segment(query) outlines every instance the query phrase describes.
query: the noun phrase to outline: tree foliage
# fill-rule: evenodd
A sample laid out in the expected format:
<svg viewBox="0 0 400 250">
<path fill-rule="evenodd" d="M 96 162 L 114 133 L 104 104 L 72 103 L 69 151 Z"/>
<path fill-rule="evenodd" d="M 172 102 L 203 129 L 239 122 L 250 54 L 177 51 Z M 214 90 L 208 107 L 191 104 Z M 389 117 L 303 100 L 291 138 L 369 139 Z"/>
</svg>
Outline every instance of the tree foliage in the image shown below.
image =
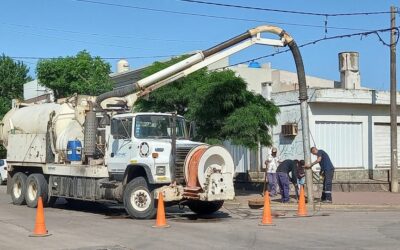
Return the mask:
<svg viewBox="0 0 400 250">
<path fill-rule="evenodd" d="M 190 120 L 196 122 L 198 138 L 196 139 L 212 143 L 221 142 L 227 139 L 232 140 L 233 143 L 243 145 L 252 148 L 256 148 L 259 142 L 263 145 L 268 146 L 272 144 L 269 132 L 269 126 L 276 125 L 276 116 L 280 110 L 271 102 L 267 101 L 261 96 L 248 91 L 246 82 L 241 78 L 237 77 L 234 72 L 229 70 L 214 72 L 207 71 L 207 69 L 202 69 L 186 77 L 154 91 L 146 98 L 139 99 L 135 107 L 135 111 L 152 111 L 165 112 L 176 111 Z M 144 72 L 143 76 L 147 76 L 173 64 L 183 59 L 185 57 L 180 57 L 164 63 L 156 62 Z"/>
<path fill-rule="evenodd" d="M 15 99 L 22 98 L 23 94 L 23 84 L 33 79 L 28 76 L 29 69 L 24 63 L 19 61 L 15 61 L 11 58 L 2 54 L 0 58 L 0 118 L 2 118 L 6 112 L 10 111 L 11 105 L 11 100 L 15 98 Z"/>
<path fill-rule="evenodd" d="M 40 84 L 53 90 L 56 98 L 59 98 L 69 96 L 75 93 L 90 95 L 98 95 L 112 89 L 112 83 L 109 75 L 111 72 L 111 68 L 110 64 L 104 61 L 99 57 L 93 57 L 86 51 L 81 51 L 75 56 L 61 57 L 53 59 L 45 59 L 39 61 L 36 70 Z"/>
<path fill-rule="evenodd" d="M 19 61 L 15 61 L 11 58 L 2 54 L 0 58 L 0 120 L 11 108 L 11 103 L 12 99 L 18 99 L 22 98 L 23 94 L 23 84 L 33 79 L 28 76 L 29 69 L 24 63 Z M 0 158 L 5 158 L 6 154 L 6 151 L 2 144 L 0 146 Z"/>
</svg>

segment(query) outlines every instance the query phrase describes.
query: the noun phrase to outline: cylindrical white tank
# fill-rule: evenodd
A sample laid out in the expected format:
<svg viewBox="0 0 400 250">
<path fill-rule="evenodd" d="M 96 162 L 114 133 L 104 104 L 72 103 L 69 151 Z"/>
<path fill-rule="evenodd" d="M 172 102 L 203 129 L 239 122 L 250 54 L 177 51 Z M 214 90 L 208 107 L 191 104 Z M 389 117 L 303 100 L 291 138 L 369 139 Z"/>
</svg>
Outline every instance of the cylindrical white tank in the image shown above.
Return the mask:
<svg viewBox="0 0 400 250">
<path fill-rule="evenodd" d="M 117 66 L 117 73 L 120 73 L 125 72 L 129 70 L 129 64 L 127 60 L 123 59 L 122 59 L 118 61 Z"/>
<path fill-rule="evenodd" d="M 51 117 L 51 114 L 54 110 L 54 114 L 51 121 L 54 133 L 55 149 L 59 155 L 65 156 L 68 140 L 79 140 L 83 143 L 84 136 L 83 135 L 83 129 L 76 116 L 76 109 L 69 103 L 60 104 L 54 103 L 47 103 L 45 104 L 34 105 L 17 109 L 10 110 L 3 118 L 3 125 L 1 128 L 1 140 L 3 141 L 3 145 L 7 147 L 8 143 L 8 135 L 11 133 L 17 134 L 21 133 L 32 134 L 43 134 L 47 133 L 49 121 Z"/>
</svg>

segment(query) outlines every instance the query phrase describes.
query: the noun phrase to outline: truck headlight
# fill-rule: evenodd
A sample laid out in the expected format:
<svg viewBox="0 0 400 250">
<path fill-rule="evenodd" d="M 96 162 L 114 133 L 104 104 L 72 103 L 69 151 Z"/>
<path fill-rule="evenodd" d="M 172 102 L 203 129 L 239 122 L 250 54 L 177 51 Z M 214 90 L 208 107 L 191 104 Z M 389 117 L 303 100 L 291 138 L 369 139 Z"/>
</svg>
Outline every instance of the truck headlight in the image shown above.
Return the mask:
<svg viewBox="0 0 400 250">
<path fill-rule="evenodd" d="M 157 166 L 156 169 L 156 175 L 159 176 L 164 176 L 165 174 L 165 166 Z"/>
</svg>

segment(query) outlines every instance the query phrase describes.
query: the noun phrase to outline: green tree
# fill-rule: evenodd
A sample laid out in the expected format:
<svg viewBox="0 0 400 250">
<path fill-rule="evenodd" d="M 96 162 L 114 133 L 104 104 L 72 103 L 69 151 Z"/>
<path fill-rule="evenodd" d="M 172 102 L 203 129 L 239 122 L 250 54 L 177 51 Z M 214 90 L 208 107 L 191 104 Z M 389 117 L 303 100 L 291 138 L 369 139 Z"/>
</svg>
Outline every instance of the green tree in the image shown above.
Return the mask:
<svg viewBox="0 0 400 250">
<path fill-rule="evenodd" d="M 39 61 L 36 70 L 37 76 L 41 85 L 45 86 L 53 90 L 56 98 L 60 98 L 72 95 L 74 93 L 90 95 L 98 95 L 112 89 L 112 83 L 109 75 L 111 72 L 111 68 L 110 64 L 104 61 L 99 57 L 93 57 L 86 51 L 81 51 L 75 56 L 61 57 L 53 59 L 45 59 Z"/>
<path fill-rule="evenodd" d="M 0 58 L 0 118 L 2 118 L 6 112 L 10 111 L 11 105 L 11 100 L 14 99 L 22 98 L 23 94 L 23 84 L 33 79 L 28 76 L 29 69 L 24 63 L 19 61 L 15 61 L 11 58 L 2 54 Z"/>
<path fill-rule="evenodd" d="M 264 146 L 272 145 L 271 138 L 269 134 L 269 126 L 276 125 L 276 116 L 280 110 L 271 102 L 267 101 L 260 95 L 256 95 L 248 91 L 246 82 L 241 78 L 235 76 L 234 72 L 229 70 L 209 72 L 205 68 L 193 73 L 186 77 L 154 91 L 146 98 L 139 99 L 135 107 L 135 111 L 157 111 L 161 112 L 176 111 L 190 120 L 196 122 L 198 140 L 205 141 L 212 144 L 228 139 L 237 144 L 244 145 L 250 148 L 256 149 L 258 140 Z M 164 63 L 156 62 L 145 71 L 143 76 L 147 76 L 173 64 L 181 60 L 186 57 L 180 57 Z"/>
<path fill-rule="evenodd" d="M 11 58 L 2 54 L 0 58 L 0 120 L 11 108 L 11 100 L 14 99 L 22 98 L 23 94 L 23 84 L 31 80 L 31 79 L 28 75 L 29 69 L 24 63 L 19 61 L 15 61 Z M 0 144 L 0 158 L 5 158 L 6 154 L 5 148 Z"/>
</svg>

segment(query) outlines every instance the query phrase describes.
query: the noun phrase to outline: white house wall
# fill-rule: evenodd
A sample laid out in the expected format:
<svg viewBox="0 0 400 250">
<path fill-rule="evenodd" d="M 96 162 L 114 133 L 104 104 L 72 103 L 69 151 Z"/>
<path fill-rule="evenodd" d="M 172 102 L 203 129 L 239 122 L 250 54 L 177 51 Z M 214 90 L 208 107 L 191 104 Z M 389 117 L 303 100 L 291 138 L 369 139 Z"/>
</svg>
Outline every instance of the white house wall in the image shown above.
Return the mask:
<svg viewBox="0 0 400 250">
<path fill-rule="evenodd" d="M 235 173 L 245 173 L 249 171 L 257 171 L 258 166 L 257 165 L 257 156 L 255 151 L 251 151 L 251 150 L 241 145 L 235 145 L 233 144 L 229 141 L 225 141 L 223 144 L 226 149 L 230 152 L 234 161 L 235 169 Z"/>
<path fill-rule="evenodd" d="M 45 94 L 53 94 L 53 91 L 39 84 L 38 80 L 34 80 L 29 82 L 28 82 L 23 85 L 23 92 L 24 100 L 32 99 L 33 98 L 44 95 Z"/>
<path fill-rule="evenodd" d="M 390 123 L 389 110 L 389 105 L 365 104 L 358 104 L 356 99 L 353 103 L 333 103 L 330 97 L 330 103 L 316 102 L 309 103 L 310 143 L 325 150 L 333 159 L 335 166 L 339 169 L 374 169 L 378 166 L 382 168 L 384 164 L 380 163 L 374 154 L 374 142 L 376 141 L 375 134 L 376 124 Z M 274 144 L 278 149 L 283 159 L 304 159 L 303 153 L 302 130 L 300 116 L 300 108 L 298 98 L 298 93 L 294 91 L 273 95 L 273 99 L 280 107 L 280 113 L 277 118 L 278 125 L 273 128 L 273 140 Z M 298 134 L 294 137 L 286 137 L 281 135 L 281 125 L 287 123 L 297 123 L 299 129 Z M 315 91 L 309 89 L 308 94 L 310 99 L 314 100 L 323 98 Z M 377 102 L 381 102 L 381 98 L 377 98 Z M 367 98 L 362 98 L 364 102 Z M 325 132 L 320 130 L 325 128 Z M 311 160 L 315 160 L 314 155 Z M 397 122 L 400 123 L 400 117 Z M 387 137 L 388 142 L 391 139 Z M 339 136 L 343 138 L 336 138 Z"/>
<path fill-rule="evenodd" d="M 298 78 L 297 73 L 283 70 L 272 69 L 272 88 L 273 92 L 278 92 L 287 91 L 298 90 L 299 87 L 298 82 Z M 310 76 L 306 76 L 306 82 L 309 87 L 330 88 L 335 88 L 335 81 Z"/>
<path fill-rule="evenodd" d="M 270 65 L 265 65 L 264 64 L 262 68 L 250 68 L 244 65 L 242 66 L 238 66 L 231 69 L 235 71 L 235 72 L 237 76 L 242 77 L 247 83 L 247 89 L 255 93 L 260 94 L 262 93 L 262 83 L 270 82 L 272 81 L 271 74 L 271 70 L 269 66 Z"/>
<path fill-rule="evenodd" d="M 362 168 L 367 169 L 373 169 L 375 165 L 380 163 L 375 162 L 373 145 L 375 140 L 374 135 L 375 123 L 389 123 L 389 107 L 386 105 L 373 105 L 353 104 L 323 103 L 310 103 L 311 111 L 309 116 L 310 120 L 310 130 L 313 136 L 317 134 L 316 122 L 334 122 L 354 124 L 360 123 L 362 131 L 362 146 L 363 164 Z M 354 162 L 351 155 L 343 155 L 341 162 Z M 349 164 L 344 164 L 342 165 L 338 165 L 337 167 L 347 168 Z M 316 141 L 321 141 L 321 138 L 315 138 Z M 358 142 L 353 144 L 358 147 Z M 355 168 L 360 168 L 356 166 L 352 166 Z M 400 120 L 398 117 L 398 123 Z"/>
<path fill-rule="evenodd" d="M 298 92 L 294 91 L 290 91 L 277 94 L 273 94 L 273 100 L 276 105 L 280 107 L 280 112 L 277 118 L 277 126 L 274 126 L 272 130 L 273 134 L 273 140 L 274 146 L 278 148 L 278 154 L 284 159 L 304 159 L 302 133 L 301 118 L 299 100 L 299 96 Z M 281 126 L 287 123 L 294 123 L 298 124 L 298 134 L 293 137 L 286 137 L 281 135 Z M 312 96 L 315 90 L 308 89 L 308 96 Z"/>
</svg>

